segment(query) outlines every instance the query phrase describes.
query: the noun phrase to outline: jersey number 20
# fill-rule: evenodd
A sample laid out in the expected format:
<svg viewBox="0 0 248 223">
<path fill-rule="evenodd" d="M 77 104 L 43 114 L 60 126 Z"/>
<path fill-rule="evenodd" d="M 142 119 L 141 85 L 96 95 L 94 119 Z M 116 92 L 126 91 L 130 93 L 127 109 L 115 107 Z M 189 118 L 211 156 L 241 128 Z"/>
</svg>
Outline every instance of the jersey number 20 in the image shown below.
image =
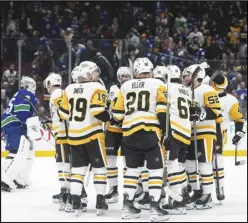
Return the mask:
<svg viewBox="0 0 248 223">
<path fill-rule="evenodd" d="M 140 91 L 139 93 L 131 92 L 126 95 L 127 102 L 126 107 L 127 105 L 127 110 L 128 110 L 126 114 L 128 115 L 132 113 L 136 110 L 137 111 L 149 111 L 150 93 L 151 92 L 145 91 Z"/>
</svg>

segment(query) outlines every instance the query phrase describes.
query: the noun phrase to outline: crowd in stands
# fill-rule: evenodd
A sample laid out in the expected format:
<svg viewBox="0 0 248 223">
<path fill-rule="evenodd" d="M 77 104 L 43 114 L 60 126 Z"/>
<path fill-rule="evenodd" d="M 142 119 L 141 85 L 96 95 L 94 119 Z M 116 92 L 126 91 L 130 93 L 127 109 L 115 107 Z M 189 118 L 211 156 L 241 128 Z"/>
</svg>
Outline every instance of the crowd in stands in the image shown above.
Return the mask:
<svg viewBox="0 0 248 223">
<path fill-rule="evenodd" d="M 96 61 L 102 71 L 102 78 L 108 87 L 116 81 L 115 72 L 120 65 L 128 65 L 128 57 L 133 61 L 138 57 L 148 57 L 156 66 L 162 63 L 169 64 L 176 64 L 182 69 L 189 64 L 206 61 L 215 69 L 226 75 L 229 81 L 228 91 L 239 99 L 245 118 L 247 118 L 247 90 L 246 86 L 247 82 L 247 2 L 239 1 L 228 2 L 208 1 L 152 2 L 87 2 L 71 1 L 59 2 L 39 1 L 17 2 L 10 1 L 1 3 L 1 28 L 3 32 L 1 42 L 1 94 L 1 107 L 5 108 L 11 98 L 18 88 L 18 47 L 17 40 L 21 40 L 22 50 L 22 75 L 32 76 L 37 82 L 37 95 L 39 99 L 39 107 L 41 114 L 46 113 L 47 103 L 44 97 L 43 81 L 49 72 L 59 72 L 63 77 L 65 86 L 68 82 L 68 71 L 69 67 L 68 52 L 68 44 L 72 43 L 72 68 L 84 60 Z"/>
</svg>

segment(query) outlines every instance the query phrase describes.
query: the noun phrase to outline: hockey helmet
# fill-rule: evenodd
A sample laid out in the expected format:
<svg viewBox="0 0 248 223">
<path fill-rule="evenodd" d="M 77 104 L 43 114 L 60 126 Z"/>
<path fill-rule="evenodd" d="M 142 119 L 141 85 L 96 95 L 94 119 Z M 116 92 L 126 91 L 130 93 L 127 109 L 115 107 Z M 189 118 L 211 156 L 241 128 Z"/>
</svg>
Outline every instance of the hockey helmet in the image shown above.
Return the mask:
<svg viewBox="0 0 248 223">
<path fill-rule="evenodd" d="M 132 79 L 131 69 L 128 67 L 123 67 L 125 66 L 121 67 L 117 70 L 117 78 L 120 83 L 123 83 L 131 79 Z"/>
<path fill-rule="evenodd" d="M 153 75 L 153 71 L 154 67 L 151 61 L 147 58 L 137 58 L 134 63 L 133 68 L 133 73 L 134 71 L 133 75 L 136 77 L 137 77 L 141 74 L 147 73 L 150 74 L 151 78 Z"/>
<path fill-rule="evenodd" d="M 35 94 L 36 88 L 36 84 L 35 80 L 30 77 L 23 77 L 21 81 L 21 88 L 25 89 L 33 93 L 34 94 Z"/>
</svg>

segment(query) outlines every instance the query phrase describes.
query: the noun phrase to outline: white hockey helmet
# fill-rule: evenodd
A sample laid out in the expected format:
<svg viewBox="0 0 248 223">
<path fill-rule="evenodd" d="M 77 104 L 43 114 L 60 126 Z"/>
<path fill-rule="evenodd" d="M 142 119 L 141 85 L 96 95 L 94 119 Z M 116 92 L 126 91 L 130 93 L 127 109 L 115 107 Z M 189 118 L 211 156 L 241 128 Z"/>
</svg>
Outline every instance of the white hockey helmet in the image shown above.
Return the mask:
<svg viewBox="0 0 248 223">
<path fill-rule="evenodd" d="M 78 75 L 79 76 L 80 76 L 82 72 L 81 68 L 79 67 L 81 66 L 77 66 L 72 70 L 71 75 L 73 82 L 77 82 Z"/>
<path fill-rule="evenodd" d="M 61 86 L 62 84 L 62 78 L 60 74 L 52 73 L 51 72 L 45 80 L 45 88 L 47 88 L 49 92 L 49 90 L 50 90 L 52 86 Z"/>
<path fill-rule="evenodd" d="M 195 71 L 197 67 L 200 67 L 200 65 L 196 64 L 194 64 L 186 68 L 188 73 L 189 73 L 190 76 L 192 76 L 194 71 Z M 205 69 L 201 69 L 198 73 L 198 75 L 194 78 L 197 79 L 204 79 L 205 75 L 206 77 Z"/>
<path fill-rule="evenodd" d="M 132 79 L 132 75 L 131 70 L 129 67 L 125 67 L 123 66 L 119 68 L 118 67 L 117 74 L 117 78 L 119 82 L 123 84 L 125 82 L 131 79 Z"/>
<path fill-rule="evenodd" d="M 99 68 L 96 63 L 89 61 L 85 61 L 81 63 L 80 62 L 79 68 L 80 66 L 81 71 L 78 77 L 78 74 L 77 77 L 78 78 L 82 79 L 82 81 L 97 81 L 99 78 L 101 72 Z"/>
<path fill-rule="evenodd" d="M 168 73 L 168 77 L 171 79 L 177 78 L 181 78 L 181 72 L 179 67 L 175 65 L 169 65 L 168 67 L 167 65 Z"/>
<path fill-rule="evenodd" d="M 36 84 L 35 80 L 30 77 L 23 77 L 21 81 L 21 88 L 25 89 L 33 93 L 34 94 L 35 94 L 36 88 Z"/>
<path fill-rule="evenodd" d="M 154 76 L 154 78 L 160 78 L 164 80 L 166 79 L 166 75 L 168 74 L 168 70 L 167 67 L 163 66 L 156 66 L 153 72 Z"/>
<path fill-rule="evenodd" d="M 153 71 L 154 67 L 151 61 L 147 58 L 137 58 L 134 63 L 133 68 L 133 75 L 136 77 L 138 77 L 139 74 L 148 73 L 152 76 L 153 75 Z"/>
</svg>

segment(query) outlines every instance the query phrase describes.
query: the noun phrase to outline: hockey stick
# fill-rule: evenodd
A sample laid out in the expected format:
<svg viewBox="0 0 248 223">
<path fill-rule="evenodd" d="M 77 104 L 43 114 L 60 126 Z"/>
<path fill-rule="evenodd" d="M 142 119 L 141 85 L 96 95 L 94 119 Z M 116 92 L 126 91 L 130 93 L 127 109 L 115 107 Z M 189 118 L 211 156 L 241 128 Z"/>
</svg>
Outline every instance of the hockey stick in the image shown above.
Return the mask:
<svg viewBox="0 0 248 223">
<path fill-rule="evenodd" d="M 198 154 L 197 139 L 196 124 L 196 120 L 194 120 L 193 123 L 194 142 L 194 151 L 195 155 L 196 169 L 196 176 L 197 186 L 197 190 L 200 190 L 200 186 L 199 171 Z M 202 69 L 198 66 L 195 70 L 192 75 L 192 104 L 193 104 L 195 99 L 194 88 L 194 81 L 195 77 L 197 74 L 197 73 Z"/>
<path fill-rule="evenodd" d="M 86 181 L 85 186 L 88 187 L 89 185 L 89 183 L 91 175 L 92 169 L 92 165 L 90 164 L 89 163 L 86 177 Z"/>
<path fill-rule="evenodd" d="M 179 202 L 181 202 L 183 199 L 184 198 L 180 195 L 175 193 L 168 187 L 167 182 L 167 167 L 166 165 L 167 157 L 165 154 L 165 159 L 164 161 L 165 165 L 163 174 L 164 188 L 166 194 L 175 200 Z M 166 120 L 166 126 L 165 139 L 167 139 L 169 135 L 169 125 L 170 119 L 169 112 L 170 104 L 167 98 L 167 103 Z M 167 81 L 167 95 L 168 97 L 168 93 L 169 87 L 168 86 L 170 82 L 170 77 L 168 74 Z M 166 67 L 164 63 L 161 64 Z"/>
<path fill-rule="evenodd" d="M 214 149 L 215 161 L 215 165 L 216 179 L 216 184 L 217 188 L 216 192 L 217 194 L 217 198 L 219 201 L 218 197 L 219 198 L 221 193 L 220 190 L 219 177 L 218 168 L 217 153 L 217 147 L 218 146 L 214 145 Z"/>
<path fill-rule="evenodd" d="M 235 144 L 235 166 L 237 166 L 244 165 L 246 162 L 246 160 L 243 160 L 237 161 L 238 151 L 238 146 L 239 145 Z"/>
</svg>

